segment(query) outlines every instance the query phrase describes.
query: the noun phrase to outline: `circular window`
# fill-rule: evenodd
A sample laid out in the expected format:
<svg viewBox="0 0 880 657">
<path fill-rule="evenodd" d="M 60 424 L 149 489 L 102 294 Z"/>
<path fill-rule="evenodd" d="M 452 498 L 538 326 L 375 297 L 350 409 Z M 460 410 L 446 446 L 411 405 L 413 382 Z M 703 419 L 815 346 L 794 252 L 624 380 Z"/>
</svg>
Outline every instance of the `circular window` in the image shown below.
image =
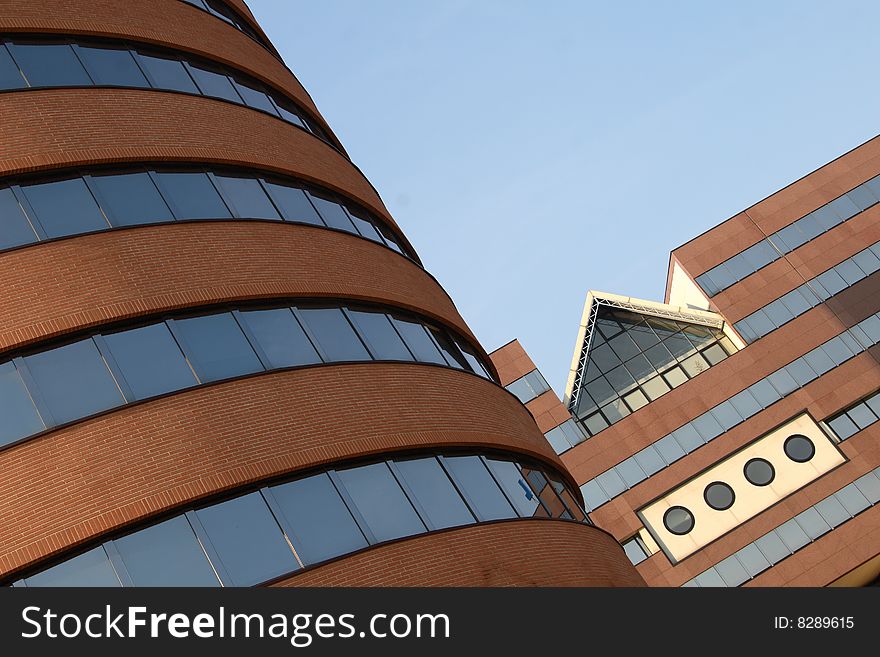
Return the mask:
<svg viewBox="0 0 880 657">
<path fill-rule="evenodd" d="M 735 500 L 735 495 L 733 489 L 726 483 L 716 481 L 708 485 L 704 491 L 704 498 L 707 504 L 712 508 L 720 511 L 729 509 L 733 504 Z"/>
<path fill-rule="evenodd" d="M 784 452 L 791 460 L 800 463 L 804 463 L 812 459 L 815 453 L 815 447 L 812 441 L 804 435 L 794 434 L 786 439 L 784 446 Z"/>
<path fill-rule="evenodd" d="M 690 532 L 694 526 L 694 517 L 688 509 L 680 506 L 674 506 L 667 510 L 663 518 L 664 526 L 672 533 L 678 535 L 684 535 Z"/>
<path fill-rule="evenodd" d="M 744 477 L 751 483 L 756 486 L 765 486 L 770 484 L 773 480 L 775 476 L 775 471 L 771 463 L 764 459 L 760 458 L 755 458 L 748 461 L 744 467 Z"/>
</svg>

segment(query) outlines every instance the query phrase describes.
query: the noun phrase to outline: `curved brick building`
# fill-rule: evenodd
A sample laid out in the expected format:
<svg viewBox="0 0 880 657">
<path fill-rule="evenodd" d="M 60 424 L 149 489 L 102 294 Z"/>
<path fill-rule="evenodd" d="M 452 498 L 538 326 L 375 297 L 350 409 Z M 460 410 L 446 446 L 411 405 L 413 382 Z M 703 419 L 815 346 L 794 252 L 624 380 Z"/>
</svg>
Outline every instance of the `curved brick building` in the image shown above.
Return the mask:
<svg viewBox="0 0 880 657">
<path fill-rule="evenodd" d="M 0 0 L 0 419 L 0 578 L 16 586 L 89 585 L 634 585 L 642 582 L 613 537 L 587 523 L 577 486 L 519 401 L 496 383 L 496 372 L 444 290 L 422 266 L 414 249 L 240 0 Z"/>
</svg>

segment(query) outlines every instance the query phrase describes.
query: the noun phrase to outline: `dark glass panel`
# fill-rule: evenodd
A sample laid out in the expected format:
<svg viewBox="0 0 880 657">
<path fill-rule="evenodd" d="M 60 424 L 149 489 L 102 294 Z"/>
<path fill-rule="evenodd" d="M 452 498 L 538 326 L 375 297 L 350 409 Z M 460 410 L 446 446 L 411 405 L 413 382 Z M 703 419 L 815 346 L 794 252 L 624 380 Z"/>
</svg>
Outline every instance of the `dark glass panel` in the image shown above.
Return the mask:
<svg viewBox="0 0 880 657">
<path fill-rule="evenodd" d="M 186 586 L 208 587 L 220 584 L 208 559 L 189 523 L 184 516 L 179 516 L 113 541 L 135 587 Z"/>
<path fill-rule="evenodd" d="M 29 587 L 120 587 L 121 584 L 102 545 L 24 579 L 25 584 Z"/>
<path fill-rule="evenodd" d="M 138 58 L 141 65 L 150 79 L 151 85 L 157 89 L 181 91 L 187 93 L 198 94 L 199 90 L 190 75 L 180 60 L 139 53 Z"/>
<path fill-rule="evenodd" d="M 297 570 L 299 566 L 279 526 L 259 492 L 254 492 L 195 512 L 221 562 L 232 581 L 225 583 L 237 586 L 253 586 L 284 573 Z"/>
<path fill-rule="evenodd" d="M 145 88 L 150 86 L 147 80 L 136 63 L 134 58 L 129 50 L 84 46 L 77 46 L 76 51 L 92 79 L 98 85 L 105 85 L 139 87 Z"/>
<path fill-rule="evenodd" d="M 63 423 L 81 418 L 120 405 L 125 401 L 93 340 L 89 338 L 78 342 L 28 356 L 24 360 L 42 398 L 56 422 Z"/>
<path fill-rule="evenodd" d="M 317 352 L 289 308 L 240 312 L 241 316 L 268 361 L 267 366 L 274 369 L 322 362 Z"/>
<path fill-rule="evenodd" d="M 274 115 L 279 116 L 274 104 L 265 92 L 254 88 L 239 82 L 237 80 L 233 80 L 236 89 L 246 104 L 250 107 L 262 110 Z"/>
<path fill-rule="evenodd" d="M 387 245 L 394 250 L 402 254 L 404 253 L 404 249 L 398 237 L 392 233 L 390 229 L 380 223 L 376 225 L 376 227 L 383 237 Z"/>
<path fill-rule="evenodd" d="M 9 54 L 4 45 L 0 42 L 0 89 L 16 89 L 27 86 L 18 67 Z"/>
<path fill-rule="evenodd" d="M 350 218 L 361 235 L 373 241 L 384 243 L 382 238 L 373 223 L 367 219 L 361 217 L 354 213 L 349 212 Z"/>
<path fill-rule="evenodd" d="M 515 512 L 480 458 L 476 456 L 445 457 L 444 462 L 451 473 L 482 521 L 515 517 Z"/>
<path fill-rule="evenodd" d="M 539 500 L 527 482 L 518 466 L 510 461 L 487 458 L 486 462 L 495 477 L 521 517 L 530 517 L 547 514 L 541 506 Z"/>
<path fill-rule="evenodd" d="M 136 399 L 144 399 L 192 386 L 198 383 L 184 356 L 164 322 L 152 325 L 103 336 L 105 341 L 125 380 Z"/>
<path fill-rule="evenodd" d="M 180 172 L 176 173 L 160 173 L 156 174 L 157 181 L 165 197 L 171 204 L 176 217 L 183 220 L 198 219 L 226 219 L 232 216 L 216 189 L 206 174 L 201 172 Z"/>
<path fill-rule="evenodd" d="M 305 192 L 300 188 L 267 181 L 266 185 L 270 194 L 287 221 L 308 223 L 323 226 L 324 222 L 318 214 Z"/>
<path fill-rule="evenodd" d="M 355 228 L 343 207 L 338 202 L 323 197 L 314 193 L 309 193 L 311 200 L 328 226 L 350 232 L 356 232 Z"/>
<path fill-rule="evenodd" d="M 9 47 L 13 56 L 32 87 L 59 86 L 91 86 L 92 82 L 70 45 L 66 44 L 48 44 L 8 43 Z"/>
<path fill-rule="evenodd" d="M 5 188 L 0 190 L 0 250 L 35 242 L 38 238 L 11 189 Z"/>
<path fill-rule="evenodd" d="M 339 308 L 301 308 L 297 310 L 303 319 L 312 336 L 317 342 L 319 348 L 327 361 L 347 361 L 370 360 L 370 356 L 347 319 Z"/>
<path fill-rule="evenodd" d="M 155 185 L 147 173 L 138 173 L 98 176 L 92 177 L 91 182 L 99 198 L 101 205 L 113 226 L 125 226 L 173 221 L 174 217 Z"/>
<path fill-rule="evenodd" d="M 278 212 L 257 179 L 244 177 L 216 175 L 214 177 L 227 199 L 235 210 L 238 217 L 248 219 L 281 219 Z"/>
<path fill-rule="evenodd" d="M 385 462 L 336 471 L 337 475 L 351 497 L 353 503 L 363 518 L 376 540 L 379 542 L 425 532 L 426 528 Z"/>
<path fill-rule="evenodd" d="M 82 178 L 68 180 L 30 185 L 21 188 L 41 225 L 49 238 L 78 234 L 92 231 L 108 229 L 109 225 Z"/>
<path fill-rule="evenodd" d="M 459 369 L 470 369 L 467 360 L 447 333 L 441 329 L 431 326 L 427 326 L 428 330 L 440 349 L 449 365 Z"/>
<path fill-rule="evenodd" d="M 366 547 L 367 542 L 326 472 L 313 476 L 273 487 L 271 493 L 288 525 L 295 548 L 304 564 L 312 564 Z"/>
<path fill-rule="evenodd" d="M 395 462 L 395 466 L 433 527 L 437 529 L 474 523 L 474 518 L 447 475 L 434 457 L 429 458 L 400 460 Z"/>
<path fill-rule="evenodd" d="M 412 361 L 413 357 L 396 331 L 387 315 L 383 313 L 355 310 L 351 310 L 349 314 L 361 334 L 365 339 L 374 357 L 380 360 L 403 360 Z"/>
<path fill-rule="evenodd" d="M 230 79 L 226 74 L 193 65 L 188 65 L 188 70 L 204 95 L 228 100 L 238 104 L 244 104 L 232 83 Z"/>
<path fill-rule="evenodd" d="M 417 361 L 434 363 L 445 364 L 445 360 L 437 347 L 431 339 L 424 326 L 419 323 L 397 317 L 393 317 L 394 323 L 410 350 L 415 356 Z"/>
<path fill-rule="evenodd" d="M 174 329 L 182 338 L 184 351 L 203 382 L 212 381 L 253 373 L 264 369 L 258 358 L 232 314 L 224 313 L 178 320 L 174 320 Z"/>
<path fill-rule="evenodd" d="M 0 445 L 4 445 L 25 437 L 42 431 L 45 426 L 19 373 L 12 362 L 0 363 L 0 422 Z"/>
</svg>

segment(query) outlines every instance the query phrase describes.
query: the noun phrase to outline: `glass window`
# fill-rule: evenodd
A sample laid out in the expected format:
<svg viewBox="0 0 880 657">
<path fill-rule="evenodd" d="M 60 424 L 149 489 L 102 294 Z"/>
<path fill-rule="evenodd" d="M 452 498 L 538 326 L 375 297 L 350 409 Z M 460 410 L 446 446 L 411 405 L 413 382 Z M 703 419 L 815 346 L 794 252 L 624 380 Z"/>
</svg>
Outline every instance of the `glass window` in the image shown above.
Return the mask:
<svg viewBox="0 0 880 657">
<path fill-rule="evenodd" d="M 173 329 L 180 339 L 185 352 L 200 378 L 203 382 L 214 381 L 260 371 L 264 369 L 253 349 L 231 313 L 223 313 L 173 321 Z"/>
<path fill-rule="evenodd" d="M 806 362 L 815 373 L 820 375 L 834 368 L 835 364 L 831 357 L 821 348 L 812 350 L 805 355 L 804 359 Z"/>
<path fill-rule="evenodd" d="M 228 76 L 222 73 L 197 66 L 187 64 L 187 68 L 201 91 L 203 95 L 224 99 L 239 104 L 244 104 Z"/>
<path fill-rule="evenodd" d="M 723 482 L 717 481 L 709 484 L 704 491 L 704 498 L 708 506 L 713 509 L 722 511 L 728 509 L 734 504 L 735 496 L 733 489 L 727 484 Z"/>
<path fill-rule="evenodd" d="M 113 226 L 126 226 L 173 221 L 174 217 L 149 175 L 144 172 L 139 173 L 97 176 L 89 178 L 101 206 Z"/>
<path fill-rule="evenodd" d="M 25 357 L 24 360 L 42 398 L 55 421 L 59 424 L 82 418 L 119 405 L 125 401 L 93 340 L 89 338 L 81 341 Z"/>
<path fill-rule="evenodd" d="M 786 545 L 775 531 L 771 530 L 768 534 L 766 534 L 755 541 L 755 544 L 771 564 L 775 564 L 788 556 L 791 552 Z"/>
<path fill-rule="evenodd" d="M 800 358 L 785 366 L 785 371 L 801 386 L 805 385 L 815 379 L 817 375 L 816 374 L 804 358 Z"/>
<path fill-rule="evenodd" d="M 452 367 L 464 370 L 469 370 L 470 368 L 467 360 L 457 347 L 455 343 L 444 330 L 430 325 L 426 325 L 427 329 L 440 349 L 447 363 Z"/>
<path fill-rule="evenodd" d="M 764 307 L 763 311 L 767 316 L 772 324 L 778 327 L 780 327 L 795 317 L 782 301 L 777 299 Z"/>
<path fill-rule="evenodd" d="M 440 529 L 474 523 L 474 518 L 445 472 L 435 458 L 424 458 L 422 459 L 410 459 L 395 461 L 395 466 L 423 513 L 434 529 Z"/>
<path fill-rule="evenodd" d="M 82 178 L 68 180 L 30 185 L 21 188 L 48 237 L 57 237 L 107 229 L 109 225 Z"/>
<path fill-rule="evenodd" d="M 156 173 L 156 178 L 166 200 L 168 200 L 178 219 L 230 219 L 232 215 L 206 174 L 201 172 L 181 172 L 177 173 Z"/>
<path fill-rule="evenodd" d="M 622 399 L 616 399 L 601 408 L 602 415 L 607 418 L 610 423 L 613 423 L 619 421 L 631 413 L 626 406 Z"/>
<path fill-rule="evenodd" d="M 850 286 L 865 277 L 865 274 L 852 259 L 849 259 L 835 266 L 834 269 L 845 281 Z"/>
<path fill-rule="evenodd" d="M 791 519 L 779 526 L 775 531 L 785 544 L 789 551 L 793 553 L 810 542 L 810 539 L 797 522 L 795 518 Z"/>
<path fill-rule="evenodd" d="M 404 250 L 399 241 L 399 238 L 396 237 L 389 228 L 380 223 L 375 226 L 384 239 L 386 244 L 391 248 L 399 253 L 403 254 Z"/>
<path fill-rule="evenodd" d="M 255 492 L 196 511 L 195 515 L 205 531 L 225 570 L 231 581 L 226 583 L 236 586 L 253 586 L 281 574 L 296 570 L 299 566 L 279 526 L 259 492 Z"/>
<path fill-rule="evenodd" d="M 557 426 L 544 434 L 545 439 L 549 442 L 551 446 L 557 454 L 561 454 L 569 449 L 573 446 L 563 432 L 561 426 Z"/>
<path fill-rule="evenodd" d="M 526 518 L 537 516 L 547 516 L 546 512 L 541 505 L 537 496 L 533 491 L 517 465 L 510 461 L 486 458 L 485 461 L 508 498 L 513 504 L 519 515 Z"/>
<path fill-rule="evenodd" d="M 859 429 L 855 423 L 844 413 L 839 416 L 827 422 L 836 435 L 842 440 L 844 440 L 850 437 L 859 431 Z"/>
<path fill-rule="evenodd" d="M 621 365 L 613 369 L 606 374 L 606 379 L 615 390 L 619 393 L 623 393 L 628 391 L 636 386 L 636 382 L 625 366 Z"/>
<path fill-rule="evenodd" d="M 356 231 L 347 213 L 341 205 L 337 202 L 323 197 L 314 193 L 309 193 L 310 198 L 327 225 L 331 227 L 354 233 Z"/>
<path fill-rule="evenodd" d="M 880 259 L 872 252 L 868 249 L 865 250 L 853 256 L 852 261 L 859 266 L 860 269 L 869 275 L 880 269 Z"/>
<path fill-rule="evenodd" d="M 680 367 L 674 367 L 663 374 L 664 378 L 669 385 L 674 388 L 686 382 L 688 378 L 684 372 Z"/>
<path fill-rule="evenodd" d="M 684 507 L 678 506 L 673 506 L 666 511 L 663 518 L 664 525 L 669 532 L 676 535 L 684 535 L 690 532 L 694 526 L 694 518 L 691 512 Z"/>
<path fill-rule="evenodd" d="M 174 59 L 139 53 L 138 59 L 153 87 L 159 89 L 180 91 L 185 93 L 198 94 L 199 90 L 181 61 Z"/>
<path fill-rule="evenodd" d="M 786 369 L 781 369 L 769 375 L 766 379 L 780 395 L 780 397 L 783 397 L 798 389 L 799 385 L 791 376 Z"/>
<path fill-rule="evenodd" d="M 760 458 L 753 458 L 746 463 L 743 470 L 746 480 L 756 486 L 765 486 L 771 484 L 775 477 L 775 471 L 771 463 L 764 459 Z"/>
<path fill-rule="evenodd" d="M 693 420 L 691 423 L 707 443 L 725 431 L 712 414 L 711 411 L 707 411 Z"/>
<path fill-rule="evenodd" d="M 771 565 L 759 549 L 754 543 L 750 543 L 735 553 L 739 561 L 743 566 L 751 577 L 755 577 L 766 569 Z"/>
<path fill-rule="evenodd" d="M 60 86 L 91 86 L 92 82 L 70 45 L 66 44 L 41 44 L 9 43 L 8 46 L 31 87 Z"/>
<path fill-rule="evenodd" d="M 717 344 L 714 344 L 702 352 L 702 354 L 709 362 L 712 366 L 727 358 L 727 354 L 721 346 Z"/>
<path fill-rule="evenodd" d="M 804 435 L 797 434 L 788 437 L 784 443 L 784 451 L 787 457 L 796 463 L 804 463 L 812 459 L 815 452 L 815 447 L 812 441 Z"/>
<path fill-rule="evenodd" d="M 0 249 L 5 249 L 37 241 L 37 236 L 11 189 L 5 188 L 0 190 Z M 0 55 L 4 52 L 0 46 Z"/>
<path fill-rule="evenodd" d="M 681 361 L 681 366 L 691 379 L 710 367 L 707 361 L 699 354 L 695 354 Z"/>
<path fill-rule="evenodd" d="M 689 423 L 669 434 L 674 437 L 685 453 L 689 453 L 700 447 L 706 442 L 703 438 L 697 431 L 692 424 Z"/>
<path fill-rule="evenodd" d="M 424 326 L 419 323 L 394 316 L 392 316 L 394 323 L 410 350 L 415 356 L 417 361 L 443 364 L 447 364 L 438 348 L 433 341 Z"/>
<path fill-rule="evenodd" d="M 253 178 L 218 175 L 213 176 L 238 217 L 248 219 L 272 219 L 281 220 L 280 216 L 258 180 Z"/>
<path fill-rule="evenodd" d="M 350 218 L 360 234 L 366 238 L 380 243 L 384 243 L 384 241 L 372 222 L 367 219 L 361 217 L 356 214 L 349 211 Z"/>
<path fill-rule="evenodd" d="M 726 431 L 743 421 L 743 419 L 736 410 L 734 406 L 728 400 L 712 408 L 711 412 L 722 427 Z"/>
<path fill-rule="evenodd" d="M 747 389 L 742 391 L 728 401 L 742 418 L 749 418 L 758 413 L 763 407 L 755 400 L 750 391 Z"/>
<path fill-rule="evenodd" d="M 100 85 L 128 86 L 133 87 L 149 87 L 149 83 L 135 61 L 130 51 L 121 49 L 86 46 L 75 46 L 77 53 L 95 84 Z"/>
<path fill-rule="evenodd" d="M 591 435 L 595 435 L 609 426 L 608 422 L 604 418 L 601 414 L 598 413 L 584 419 L 584 424 Z"/>
<path fill-rule="evenodd" d="M 734 554 L 714 566 L 715 569 L 729 587 L 736 587 L 750 579 L 749 575 L 740 563 Z"/>
<path fill-rule="evenodd" d="M 610 500 L 609 497 L 599 485 L 595 479 L 587 482 L 579 487 L 585 501 L 586 506 L 588 510 L 593 510 Z"/>
<path fill-rule="evenodd" d="M 28 587 L 120 587 L 121 584 L 102 545 L 86 552 L 29 577 L 23 580 Z"/>
<path fill-rule="evenodd" d="M 25 87 L 26 85 L 18 67 L 12 59 L 5 47 L 0 42 L 0 89 L 16 89 Z"/>
<path fill-rule="evenodd" d="M 816 509 L 812 507 L 810 507 L 793 518 L 804 531 L 810 539 L 814 540 L 820 537 L 826 533 L 831 529 Z"/>
<path fill-rule="evenodd" d="M 681 447 L 675 439 L 674 435 L 670 434 L 655 443 L 654 446 L 664 460 L 666 464 L 671 464 L 683 457 L 685 453 Z"/>
<path fill-rule="evenodd" d="M 713 567 L 703 572 L 694 579 L 699 587 L 726 587 L 726 583 L 724 581 Z"/>
<path fill-rule="evenodd" d="M 634 456 L 627 459 L 615 466 L 615 470 L 626 484 L 628 489 L 635 486 L 646 478 L 645 474 L 641 469 Z"/>
<path fill-rule="evenodd" d="M 349 495 L 354 505 L 360 513 L 376 540 L 380 542 L 424 532 L 426 528 L 385 462 L 335 471 Z"/>
<path fill-rule="evenodd" d="M 369 545 L 327 474 L 322 473 L 274 487 L 270 491 L 287 525 L 288 534 L 304 564 L 312 564 L 360 549 Z"/>
<path fill-rule="evenodd" d="M 850 515 L 833 494 L 815 505 L 817 510 L 830 527 L 834 528 L 850 519 Z"/>
<path fill-rule="evenodd" d="M 848 410 L 847 414 L 861 430 L 877 421 L 877 419 L 869 408 L 863 404 L 858 404 L 858 405 Z"/>
<path fill-rule="evenodd" d="M 626 541 L 622 544 L 625 553 L 633 565 L 637 565 L 646 559 L 648 556 L 642 548 L 637 539 L 633 538 L 633 539 Z"/>
<path fill-rule="evenodd" d="M 640 390 L 636 390 L 625 396 L 624 400 L 630 409 L 634 412 L 648 403 L 648 400 Z"/>
<path fill-rule="evenodd" d="M 847 283 L 833 268 L 816 277 L 815 280 L 832 296 L 838 293 L 847 287 Z"/>
<path fill-rule="evenodd" d="M 617 472 L 616 468 L 612 468 L 597 476 L 596 480 L 608 496 L 610 500 L 628 489 L 624 481 Z"/>
<path fill-rule="evenodd" d="M 274 100 L 279 113 L 284 120 L 307 130 L 306 126 L 294 108 L 282 99 L 272 99 Z"/>
<path fill-rule="evenodd" d="M 326 361 L 347 361 L 370 360 L 370 356 L 349 322 L 339 308 L 301 308 L 297 311 L 314 338 Z"/>
<path fill-rule="evenodd" d="M 762 379 L 752 385 L 747 389 L 762 407 L 766 408 L 780 399 L 780 395 L 767 379 Z"/>
<path fill-rule="evenodd" d="M 144 399 L 191 386 L 198 383 L 175 340 L 164 323 L 152 325 L 103 336 L 112 356 L 135 399 Z"/>
<path fill-rule="evenodd" d="M 647 476 L 651 476 L 665 467 L 664 461 L 653 445 L 650 445 L 633 455 L 636 461 Z"/>
<path fill-rule="evenodd" d="M 398 360 L 413 361 L 412 356 L 388 318 L 384 313 L 355 310 L 350 310 L 349 315 L 359 331 L 366 341 L 375 358 L 381 360 Z"/>
<path fill-rule="evenodd" d="M 266 186 L 276 205 L 281 211 L 285 220 L 293 222 L 300 222 L 323 226 L 324 222 L 318 214 L 305 192 L 300 188 L 267 181 Z"/>
<path fill-rule="evenodd" d="M 870 506 L 869 502 L 857 487 L 853 484 L 850 484 L 834 494 L 836 498 L 843 506 L 851 516 L 854 516 Z"/>
<path fill-rule="evenodd" d="M 480 520 L 484 521 L 515 517 L 515 512 L 480 458 L 475 456 L 444 457 L 443 462 L 454 478 L 460 490 L 464 493 Z"/>
<path fill-rule="evenodd" d="M 640 354 L 625 363 L 627 369 L 637 381 L 642 381 L 655 375 L 656 371 L 644 355 Z"/>
<path fill-rule="evenodd" d="M 659 376 L 657 376 L 643 383 L 641 387 L 651 401 L 655 400 L 670 390 L 669 385 Z"/>
<path fill-rule="evenodd" d="M 19 439 L 42 431 L 45 426 L 24 383 L 13 362 L 0 363 L 0 419 L 0 445 L 5 445 Z"/>
<path fill-rule="evenodd" d="M 242 311 L 240 315 L 245 325 L 251 333 L 266 359 L 268 368 L 275 369 L 322 362 L 314 347 L 289 308 L 266 310 Z"/>
<path fill-rule="evenodd" d="M 118 552 L 135 587 L 186 586 L 219 586 L 219 582 L 207 557 L 189 523 L 184 516 L 178 516 L 113 541 L 114 546 Z"/>
<path fill-rule="evenodd" d="M 603 405 L 617 397 L 617 392 L 608 382 L 604 377 L 600 377 L 587 384 L 584 390 L 595 403 L 599 405 Z M 593 409 L 586 407 L 588 412 Z M 584 402 L 583 399 L 579 404 Z"/>
<path fill-rule="evenodd" d="M 265 111 L 278 117 L 278 113 L 273 102 L 265 92 L 251 87 L 233 79 L 234 86 L 245 103 L 249 107 Z"/>
<path fill-rule="evenodd" d="M 868 501 L 875 505 L 880 499 L 880 481 L 874 472 L 868 472 L 853 483 L 868 500 Z"/>
</svg>

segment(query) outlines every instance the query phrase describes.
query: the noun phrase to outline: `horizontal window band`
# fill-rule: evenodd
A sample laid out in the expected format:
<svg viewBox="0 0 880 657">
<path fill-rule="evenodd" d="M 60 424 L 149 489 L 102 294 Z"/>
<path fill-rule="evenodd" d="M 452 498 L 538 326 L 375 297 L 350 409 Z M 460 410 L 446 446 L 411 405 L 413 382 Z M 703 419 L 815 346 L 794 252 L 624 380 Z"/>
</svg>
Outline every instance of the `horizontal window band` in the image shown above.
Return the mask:
<svg viewBox="0 0 880 657">
<path fill-rule="evenodd" d="M 325 364 L 374 361 L 422 363 L 453 368 L 495 381 L 478 351 L 459 335 L 404 311 L 359 304 L 299 303 L 294 306 L 278 303 L 241 305 L 225 311 L 201 312 L 190 309 L 165 318 L 97 332 L 30 350 L 0 363 L 0 448 L 13 446 L 54 429 L 132 404 L 200 386 L 265 372 Z"/>
<path fill-rule="evenodd" d="M 179 0 L 200 9 L 230 25 L 255 41 L 277 58 L 281 59 L 268 41 L 261 36 L 249 23 L 246 19 L 228 5 L 220 0 Z"/>
<path fill-rule="evenodd" d="M 635 454 L 581 485 L 587 511 L 594 510 L 706 444 L 832 370 L 880 343 L 880 314 L 874 314 L 765 377 L 728 399 L 716 405 L 698 417 L 650 444 Z"/>
<path fill-rule="evenodd" d="M 75 173 L 19 177 L 16 184 L 0 185 L 0 252 L 44 241 L 134 226 L 202 220 L 262 220 L 304 224 L 346 232 L 385 246 L 421 265 L 416 256 L 386 223 L 358 204 L 337 194 L 293 178 L 241 169 L 180 164 L 151 166 L 146 164 L 122 169 L 108 167 Z"/>
<path fill-rule="evenodd" d="M 745 342 L 749 344 L 765 336 L 815 307 L 849 288 L 880 270 L 880 242 L 878 242 L 812 278 L 788 293 L 773 301 L 733 324 L 733 328 L 738 332 Z"/>
<path fill-rule="evenodd" d="M 591 524 L 558 472 L 534 461 L 504 452 L 420 451 L 322 468 L 237 490 L 207 502 L 178 509 L 78 548 L 47 567 L 41 564 L 13 582 L 13 586 L 254 586 L 285 578 L 312 567 L 356 553 L 373 546 L 433 532 L 497 521 L 538 518 Z"/>
<path fill-rule="evenodd" d="M 880 390 L 865 398 L 825 420 L 824 424 L 841 442 L 848 439 L 880 420 Z"/>
<path fill-rule="evenodd" d="M 798 248 L 877 204 L 880 199 L 880 175 L 856 187 L 728 259 L 695 278 L 696 282 L 708 297 L 712 297 Z"/>
<path fill-rule="evenodd" d="M 270 89 L 253 78 L 223 65 L 178 51 L 124 41 L 85 38 L 33 36 L 0 34 L 0 92 L 16 92 L 31 89 L 101 87 L 148 89 L 208 97 L 247 107 L 274 116 L 313 135 L 347 157 L 339 146 L 312 116 L 297 103 L 279 91 Z"/>
</svg>

